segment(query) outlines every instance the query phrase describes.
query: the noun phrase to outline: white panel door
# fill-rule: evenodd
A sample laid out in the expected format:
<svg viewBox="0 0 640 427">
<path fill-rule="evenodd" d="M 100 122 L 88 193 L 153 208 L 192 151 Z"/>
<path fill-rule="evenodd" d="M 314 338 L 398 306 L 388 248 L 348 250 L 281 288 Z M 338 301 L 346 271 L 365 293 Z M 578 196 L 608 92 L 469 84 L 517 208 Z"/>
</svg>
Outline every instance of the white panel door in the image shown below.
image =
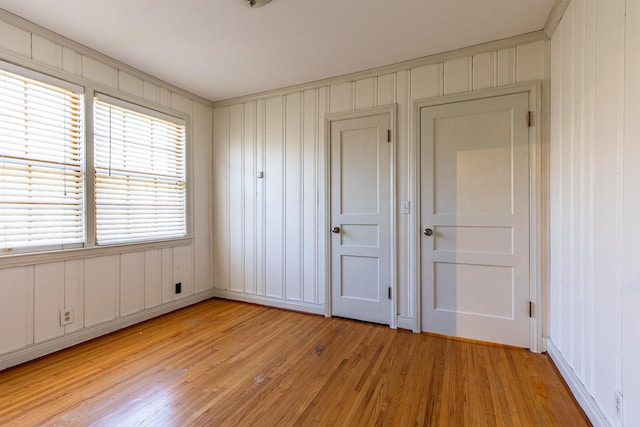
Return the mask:
<svg viewBox="0 0 640 427">
<path fill-rule="evenodd" d="M 390 265 L 390 159 L 391 145 L 387 140 L 390 119 L 388 114 L 379 114 L 366 117 L 331 121 L 331 220 L 332 228 L 331 249 L 332 315 L 385 324 L 390 324 L 390 301 L 387 293 L 391 282 Z"/>
<path fill-rule="evenodd" d="M 423 231 L 421 250 L 422 306 L 422 329 L 426 331 L 529 348 L 529 143 L 527 119 L 528 109 L 528 94 L 522 93 L 421 108 L 421 220 Z"/>
</svg>

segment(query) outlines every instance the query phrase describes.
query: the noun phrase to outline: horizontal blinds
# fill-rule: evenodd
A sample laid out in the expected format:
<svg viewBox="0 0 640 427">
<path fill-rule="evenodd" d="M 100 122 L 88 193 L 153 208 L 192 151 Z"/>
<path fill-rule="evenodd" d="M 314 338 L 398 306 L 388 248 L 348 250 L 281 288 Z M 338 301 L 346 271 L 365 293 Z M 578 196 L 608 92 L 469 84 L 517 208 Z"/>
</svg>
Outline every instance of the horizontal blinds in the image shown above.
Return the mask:
<svg viewBox="0 0 640 427">
<path fill-rule="evenodd" d="M 82 93 L 33 80 L 0 70 L 0 246 L 5 253 L 24 250 L 29 250 L 72 247 L 81 245 L 84 240 L 84 210 L 82 131 Z"/>
<path fill-rule="evenodd" d="M 94 127 L 96 238 L 98 244 L 111 244 L 186 237 L 185 136 L 185 126 L 181 123 L 127 109 L 122 106 L 96 99 L 95 104 Z"/>
</svg>

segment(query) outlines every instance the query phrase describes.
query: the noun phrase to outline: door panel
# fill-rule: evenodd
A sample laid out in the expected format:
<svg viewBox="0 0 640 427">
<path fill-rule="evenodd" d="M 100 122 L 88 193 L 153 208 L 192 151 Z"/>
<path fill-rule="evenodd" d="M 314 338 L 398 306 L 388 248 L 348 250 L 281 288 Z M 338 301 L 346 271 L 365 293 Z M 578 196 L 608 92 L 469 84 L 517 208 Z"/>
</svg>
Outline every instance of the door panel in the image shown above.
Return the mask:
<svg viewBox="0 0 640 427">
<path fill-rule="evenodd" d="M 510 137 L 511 115 L 507 110 L 496 112 L 482 112 L 449 117 L 439 117 L 434 120 L 433 156 L 434 180 L 434 214 L 470 215 L 487 214 L 512 214 L 512 204 L 511 143 Z"/>
<path fill-rule="evenodd" d="M 377 302 L 379 299 L 379 287 L 370 285 L 380 282 L 380 267 L 378 258 L 374 257 L 343 255 L 341 258 L 341 284 L 340 297 L 357 300 Z"/>
<path fill-rule="evenodd" d="M 386 113 L 366 117 L 331 121 L 331 226 L 336 227 L 331 239 L 331 273 L 332 315 L 385 324 L 390 323 L 390 303 L 387 290 L 391 283 L 390 270 L 390 172 L 390 145 L 386 138 L 389 127 L 389 117 Z"/>
<path fill-rule="evenodd" d="M 450 335 L 525 347 L 529 347 L 529 148 L 527 118 L 528 94 L 515 94 L 421 108 L 421 221 L 424 228 L 431 228 L 432 235 L 422 235 L 421 260 L 423 330 Z"/>
<path fill-rule="evenodd" d="M 380 203 L 378 191 L 379 179 L 379 151 L 378 134 L 379 130 L 376 126 L 360 129 L 344 130 L 340 132 L 339 153 L 339 170 L 335 171 L 339 174 L 338 181 L 341 186 L 337 189 L 340 193 L 340 214 L 347 215 L 378 214 L 380 210 Z"/>
</svg>

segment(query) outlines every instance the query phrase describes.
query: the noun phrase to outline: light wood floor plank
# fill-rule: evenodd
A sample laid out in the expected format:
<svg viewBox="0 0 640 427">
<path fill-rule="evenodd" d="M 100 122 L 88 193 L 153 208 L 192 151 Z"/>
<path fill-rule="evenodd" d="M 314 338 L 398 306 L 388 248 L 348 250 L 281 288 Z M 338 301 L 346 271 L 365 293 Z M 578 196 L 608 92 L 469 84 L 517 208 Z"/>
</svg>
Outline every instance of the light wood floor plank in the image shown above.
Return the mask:
<svg viewBox="0 0 640 427">
<path fill-rule="evenodd" d="M 336 318 L 326 318 L 236 302 L 212 299 L 0 373 L 0 426 L 112 426 L 135 425 L 164 426 L 417 426 L 585 426 L 590 425 L 547 355 L 534 354 L 525 350 L 456 340 Z"/>
</svg>

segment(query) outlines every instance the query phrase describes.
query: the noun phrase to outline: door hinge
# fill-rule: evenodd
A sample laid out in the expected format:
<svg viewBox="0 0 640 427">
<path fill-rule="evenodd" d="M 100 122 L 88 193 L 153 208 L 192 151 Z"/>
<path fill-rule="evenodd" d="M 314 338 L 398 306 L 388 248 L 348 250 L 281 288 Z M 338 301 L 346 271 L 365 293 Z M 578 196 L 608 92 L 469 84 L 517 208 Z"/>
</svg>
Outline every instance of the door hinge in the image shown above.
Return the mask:
<svg viewBox="0 0 640 427">
<path fill-rule="evenodd" d="M 534 317 L 534 304 L 531 300 L 529 303 L 529 317 L 532 318 Z"/>
<path fill-rule="evenodd" d="M 533 125 L 533 112 L 529 110 L 527 119 L 528 127 L 532 127 Z"/>
<path fill-rule="evenodd" d="M 388 129 L 387 136 L 387 142 L 391 142 L 391 131 L 392 130 Z"/>
<path fill-rule="evenodd" d="M 390 287 L 388 287 L 388 299 L 391 300 L 392 298 L 392 288 Z"/>
</svg>

